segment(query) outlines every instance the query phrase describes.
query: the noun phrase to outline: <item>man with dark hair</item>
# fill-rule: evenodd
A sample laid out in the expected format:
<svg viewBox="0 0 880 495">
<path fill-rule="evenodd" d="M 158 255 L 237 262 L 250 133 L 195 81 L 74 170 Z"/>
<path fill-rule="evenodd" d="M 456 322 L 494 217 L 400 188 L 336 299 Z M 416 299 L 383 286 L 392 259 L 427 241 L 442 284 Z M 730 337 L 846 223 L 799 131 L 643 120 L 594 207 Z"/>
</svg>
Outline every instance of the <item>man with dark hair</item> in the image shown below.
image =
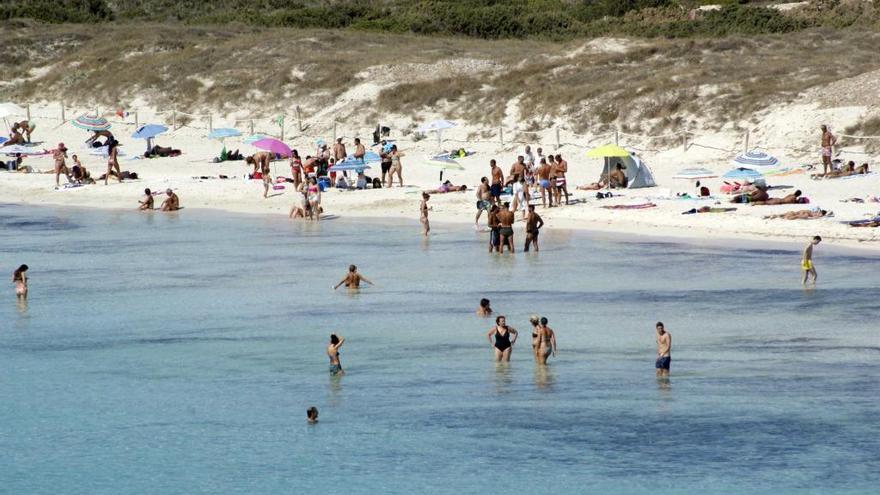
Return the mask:
<svg viewBox="0 0 880 495">
<path fill-rule="evenodd" d="M 817 235 L 813 237 L 811 241 L 804 250 L 802 258 L 802 268 L 804 272 L 802 284 L 806 285 L 811 274 L 813 278 L 813 285 L 816 285 L 817 273 L 812 260 L 813 248 L 821 242 L 821 237 Z"/>
<path fill-rule="evenodd" d="M 655 364 L 656 372 L 656 377 L 668 377 L 671 363 L 671 334 L 665 331 L 664 323 L 660 322 L 656 322 L 656 329 L 657 357 Z"/>
</svg>

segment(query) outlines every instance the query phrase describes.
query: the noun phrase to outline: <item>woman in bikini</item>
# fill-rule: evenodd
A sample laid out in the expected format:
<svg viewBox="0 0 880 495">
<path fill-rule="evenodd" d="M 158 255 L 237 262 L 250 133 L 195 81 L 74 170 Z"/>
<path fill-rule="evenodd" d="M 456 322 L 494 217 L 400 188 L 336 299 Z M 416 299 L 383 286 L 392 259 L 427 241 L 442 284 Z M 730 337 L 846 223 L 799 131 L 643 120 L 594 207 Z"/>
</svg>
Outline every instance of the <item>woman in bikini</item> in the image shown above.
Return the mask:
<svg viewBox="0 0 880 495">
<path fill-rule="evenodd" d="M 309 181 L 309 185 L 307 188 L 307 200 L 311 213 L 316 221 L 320 221 L 320 211 L 321 193 L 315 177 L 311 177 Z"/>
<path fill-rule="evenodd" d="M 338 336 L 335 334 L 330 334 L 330 340 L 326 352 L 330 360 L 329 371 L 332 376 L 340 376 L 344 374 L 339 357 L 339 350 L 345 341 L 344 337 Z"/>
<path fill-rule="evenodd" d="M 23 300 L 27 298 L 28 290 L 26 273 L 28 269 L 28 265 L 24 264 L 13 272 L 13 282 L 15 286 L 15 292 L 18 300 Z"/>
<path fill-rule="evenodd" d="M 105 176 L 105 185 L 108 185 L 109 178 L 114 169 L 119 182 L 122 183 L 122 177 L 118 160 L 118 143 L 115 139 L 111 138 L 107 141 L 108 151 L 108 165 L 107 172 Z"/>
<path fill-rule="evenodd" d="M 400 158 L 405 155 L 398 150 L 396 145 L 392 145 L 390 156 L 391 162 L 391 167 L 389 171 L 388 187 L 392 187 L 393 183 L 393 177 L 396 172 L 398 179 L 400 187 L 403 187 L 402 174 L 402 167 Z"/>
<path fill-rule="evenodd" d="M 557 352 L 555 334 L 553 330 L 547 326 L 548 320 L 545 316 L 540 319 L 540 324 L 537 328 L 537 339 L 536 355 L 535 353 L 537 363 L 545 366 L 551 353 L 555 357 Z"/>
<path fill-rule="evenodd" d="M 297 150 L 294 149 L 289 160 L 291 169 L 291 177 L 293 180 L 295 187 L 299 186 L 302 182 L 303 178 L 302 167 L 302 161 L 299 155 Z"/>
<path fill-rule="evenodd" d="M 515 329 L 506 325 L 506 319 L 503 315 L 496 318 L 496 324 L 486 335 L 488 342 L 494 347 L 495 355 L 495 361 L 498 362 L 504 361 L 509 363 L 512 347 L 516 341 L 518 333 Z"/>
</svg>

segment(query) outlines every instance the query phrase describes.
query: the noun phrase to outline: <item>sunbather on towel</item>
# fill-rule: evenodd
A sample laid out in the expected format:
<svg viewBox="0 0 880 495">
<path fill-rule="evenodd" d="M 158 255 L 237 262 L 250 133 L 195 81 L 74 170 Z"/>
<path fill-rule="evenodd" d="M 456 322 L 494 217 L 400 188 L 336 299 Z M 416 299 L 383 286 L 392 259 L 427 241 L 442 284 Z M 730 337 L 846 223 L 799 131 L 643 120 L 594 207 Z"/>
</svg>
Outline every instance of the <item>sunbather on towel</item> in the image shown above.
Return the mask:
<svg viewBox="0 0 880 495">
<path fill-rule="evenodd" d="M 786 196 L 782 198 L 769 198 L 765 200 L 761 201 L 750 201 L 750 205 L 772 205 L 795 204 L 802 202 L 801 197 L 802 193 L 800 190 L 796 190 L 795 192 Z"/>
<path fill-rule="evenodd" d="M 729 202 L 733 203 L 750 203 L 767 201 L 770 198 L 766 191 L 766 187 L 759 186 L 751 186 L 751 191 L 743 187 L 743 193 L 736 196 Z"/>
<path fill-rule="evenodd" d="M 736 211 L 738 208 L 719 208 L 715 207 L 703 206 L 704 207 L 691 209 L 682 213 L 683 214 L 711 213 L 723 213 L 727 212 Z"/>
<path fill-rule="evenodd" d="M 831 215 L 831 212 L 820 209 L 810 209 L 808 210 L 803 210 L 793 211 L 782 214 L 764 216 L 763 219 L 783 219 L 790 220 L 811 219 L 820 218 Z"/>
<path fill-rule="evenodd" d="M 826 174 L 815 174 L 811 175 L 811 179 L 816 179 L 829 178 L 827 179 L 845 177 L 855 175 L 861 175 L 869 173 L 869 165 L 865 163 L 858 167 L 856 167 L 854 161 L 849 161 L 846 166 L 843 167 L 839 170 L 834 170 Z"/>
<path fill-rule="evenodd" d="M 871 220 L 851 222 L 848 224 L 852 227 L 869 227 L 873 228 L 880 227 L 880 218 L 876 218 Z"/>
<path fill-rule="evenodd" d="M 457 186 L 453 184 L 448 180 L 440 185 L 437 189 L 426 191 L 430 194 L 442 194 L 452 192 L 467 191 L 467 186 L 465 185 Z"/>
</svg>

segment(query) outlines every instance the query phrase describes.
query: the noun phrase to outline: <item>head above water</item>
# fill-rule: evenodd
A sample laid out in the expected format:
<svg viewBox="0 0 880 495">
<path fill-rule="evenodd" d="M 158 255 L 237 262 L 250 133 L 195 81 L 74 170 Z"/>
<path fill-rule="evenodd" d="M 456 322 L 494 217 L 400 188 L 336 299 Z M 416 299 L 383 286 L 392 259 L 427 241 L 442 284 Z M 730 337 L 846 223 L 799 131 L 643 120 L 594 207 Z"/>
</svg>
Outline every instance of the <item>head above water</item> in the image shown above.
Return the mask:
<svg viewBox="0 0 880 495">
<path fill-rule="evenodd" d="M 506 324 L 506 317 L 502 315 L 500 315 L 496 317 L 496 325 L 503 326 L 507 325 Z"/>
<path fill-rule="evenodd" d="M 169 196 L 171 196 L 173 193 L 172 189 L 168 188 L 167 190 L 166 188 L 166 194 Z"/>
<path fill-rule="evenodd" d="M 544 326 L 546 326 L 547 325 L 549 320 L 545 317 L 542 317 L 540 320 L 540 324 Z"/>
<path fill-rule="evenodd" d="M 16 270 L 14 271 L 17 273 L 22 273 L 26 272 L 29 268 L 28 265 L 24 264 L 23 264 Z"/>
<path fill-rule="evenodd" d="M 540 318 L 539 315 L 535 314 L 531 314 L 533 315 L 530 315 L 529 320 L 532 325 L 536 325 L 540 322 Z"/>
<path fill-rule="evenodd" d="M 318 417 L 318 409 L 314 406 L 313 406 L 307 409 L 307 419 L 308 421 L 313 422 L 317 421 Z"/>
<path fill-rule="evenodd" d="M 348 267 L 349 272 L 353 273 L 357 271 L 357 269 L 356 265 L 352 264 Z"/>
<path fill-rule="evenodd" d="M 490 300 L 486 298 L 482 298 L 479 303 L 480 307 L 486 309 L 488 309 L 490 306 Z"/>
</svg>

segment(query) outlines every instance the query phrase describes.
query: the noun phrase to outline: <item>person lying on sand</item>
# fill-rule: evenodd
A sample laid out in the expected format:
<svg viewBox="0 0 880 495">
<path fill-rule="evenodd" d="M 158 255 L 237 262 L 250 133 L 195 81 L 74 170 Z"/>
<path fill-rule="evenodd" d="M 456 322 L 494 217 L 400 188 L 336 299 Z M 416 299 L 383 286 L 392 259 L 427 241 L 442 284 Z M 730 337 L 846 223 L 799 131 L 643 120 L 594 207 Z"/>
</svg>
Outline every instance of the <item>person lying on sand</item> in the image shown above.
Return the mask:
<svg viewBox="0 0 880 495">
<path fill-rule="evenodd" d="M 848 226 L 855 227 L 864 227 L 873 228 L 880 227 L 880 219 L 873 219 L 868 221 L 856 222 L 850 222 Z"/>
<path fill-rule="evenodd" d="M 800 210 L 788 212 L 783 214 L 779 214 L 764 216 L 763 219 L 777 219 L 796 220 L 820 218 L 833 215 L 833 213 L 822 209 L 806 209 L 804 210 Z"/>
<path fill-rule="evenodd" d="M 765 187 L 755 185 L 748 188 L 743 188 L 742 193 L 737 195 L 729 202 L 733 203 L 750 203 L 766 201 L 770 199 Z"/>
<path fill-rule="evenodd" d="M 811 179 L 830 179 L 858 175 L 868 174 L 870 172 L 868 163 L 864 163 L 856 169 L 854 161 L 849 161 L 846 166 L 843 167 L 839 170 L 835 170 L 823 175 L 824 174 L 815 174 L 811 175 Z"/>
<path fill-rule="evenodd" d="M 722 213 L 736 211 L 738 208 L 715 208 L 707 206 L 704 206 L 700 208 L 691 209 L 681 213 L 683 214 L 687 214 L 710 213 Z"/>
<path fill-rule="evenodd" d="M 176 211 L 180 209 L 179 197 L 169 188 L 165 190 L 168 197 L 164 200 L 160 208 L 160 210 L 164 212 L 171 211 Z"/>
<path fill-rule="evenodd" d="M 801 190 L 797 190 L 793 193 L 788 195 L 782 198 L 769 198 L 765 200 L 761 201 L 751 201 L 750 204 L 754 206 L 771 205 L 793 204 L 797 204 L 802 202 L 801 196 L 802 194 Z"/>
<path fill-rule="evenodd" d="M 461 185 L 459 186 L 452 184 L 449 180 L 445 180 L 437 189 L 426 191 L 430 194 L 442 194 L 446 193 L 453 192 L 467 191 L 467 185 Z"/>
</svg>

